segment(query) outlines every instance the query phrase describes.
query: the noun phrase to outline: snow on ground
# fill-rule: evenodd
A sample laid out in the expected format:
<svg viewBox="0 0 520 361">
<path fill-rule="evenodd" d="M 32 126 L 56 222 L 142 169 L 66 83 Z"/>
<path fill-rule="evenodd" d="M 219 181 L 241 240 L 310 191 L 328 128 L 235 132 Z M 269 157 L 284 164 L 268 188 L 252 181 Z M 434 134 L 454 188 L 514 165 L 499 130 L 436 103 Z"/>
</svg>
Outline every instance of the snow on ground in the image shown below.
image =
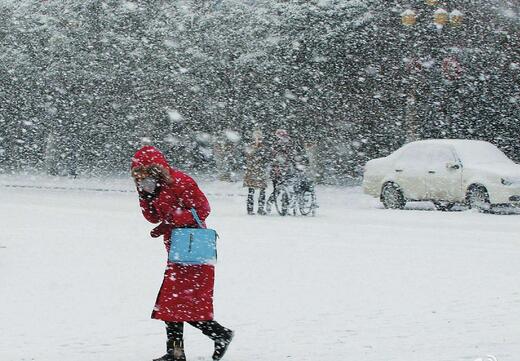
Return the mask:
<svg viewBox="0 0 520 361">
<path fill-rule="evenodd" d="M 304 361 L 373 360 L 470 361 L 492 355 L 499 361 L 517 361 L 520 354 L 520 217 L 481 214 L 470 211 L 438 213 L 428 204 L 416 206 L 419 210 L 389 211 L 381 209 L 377 202 L 363 195 L 359 188 L 320 188 L 318 217 L 245 216 L 245 191 L 237 184 L 202 182 L 201 186 L 209 195 L 213 211 L 207 222 L 221 234 L 216 289 L 216 320 L 236 330 L 236 337 L 225 360 L 234 361 L 266 361 L 293 360 Z M 161 280 L 166 256 L 161 241 L 147 236 L 151 226 L 142 218 L 130 180 L 66 180 L 3 176 L 0 180 L 0 360 L 13 361 L 34 360 L 43 361 L 72 360 L 143 361 L 163 354 L 165 334 L 161 322 L 149 318 Z M 195 329 L 187 327 L 185 337 L 188 360 L 209 360 L 212 344 Z M 46 188 L 12 188 L 9 184 L 46 186 Z M 87 189 L 112 189 L 107 192 Z"/>
</svg>

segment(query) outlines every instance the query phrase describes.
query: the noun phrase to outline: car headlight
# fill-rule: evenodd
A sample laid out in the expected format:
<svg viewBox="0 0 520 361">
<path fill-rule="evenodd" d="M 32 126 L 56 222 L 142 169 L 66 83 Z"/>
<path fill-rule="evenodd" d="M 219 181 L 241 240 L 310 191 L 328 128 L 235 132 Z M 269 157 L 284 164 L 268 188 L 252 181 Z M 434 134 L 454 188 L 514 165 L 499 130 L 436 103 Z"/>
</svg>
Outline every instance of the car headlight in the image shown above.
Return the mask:
<svg viewBox="0 0 520 361">
<path fill-rule="evenodd" d="M 502 184 L 506 186 L 514 185 L 513 184 L 514 182 L 510 180 L 502 178 L 501 181 Z"/>
</svg>

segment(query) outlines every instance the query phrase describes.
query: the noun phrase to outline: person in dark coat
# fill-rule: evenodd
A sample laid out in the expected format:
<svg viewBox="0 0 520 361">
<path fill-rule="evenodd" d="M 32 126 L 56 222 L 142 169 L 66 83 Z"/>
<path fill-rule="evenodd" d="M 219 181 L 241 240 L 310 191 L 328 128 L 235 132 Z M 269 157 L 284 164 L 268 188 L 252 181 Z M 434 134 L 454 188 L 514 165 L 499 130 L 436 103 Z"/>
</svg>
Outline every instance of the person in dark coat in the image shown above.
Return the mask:
<svg viewBox="0 0 520 361">
<path fill-rule="evenodd" d="M 246 148 L 246 169 L 243 186 L 248 188 L 247 207 L 247 212 L 250 216 L 254 214 L 254 199 L 255 189 L 259 189 L 258 208 L 258 214 L 265 215 L 265 205 L 267 182 L 268 152 L 263 141 L 263 135 L 261 131 L 258 130 L 253 133 L 254 142 Z"/>
<path fill-rule="evenodd" d="M 152 314 L 152 318 L 165 321 L 167 331 L 167 354 L 154 361 L 185 361 L 183 333 L 184 322 L 188 322 L 214 341 L 214 349 L 213 360 L 221 360 L 233 337 L 233 331 L 222 326 L 214 320 L 213 309 L 214 265 L 187 265 L 168 262 Z M 206 197 L 192 178 L 170 166 L 161 152 L 152 146 L 145 146 L 137 151 L 132 159 L 131 170 L 138 191 L 140 207 L 145 218 L 152 223 L 160 223 L 151 232 L 151 237 L 158 237 L 162 235 L 167 252 L 169 252 L 171 232 L 175 228 L 191 227 L 196 228 L 197 224 L 190 210 L 194 208 L 203 222 L 210 214 L 210 206 Z"/>
<path fill-rule="evenodd" d="M 295 165 L 295 146 L 291 140 L 288 132 L 284 129 L 277 129 L 275 132 L 275 140 L 272 146 L 271 156 L 270 176 L 273 186 L 273 191 L 267 202 L 267 211 L 270 212 L 272 205 L 275 201 L 281 186 L 287 182 L 293 174 Z"/>
</svg>

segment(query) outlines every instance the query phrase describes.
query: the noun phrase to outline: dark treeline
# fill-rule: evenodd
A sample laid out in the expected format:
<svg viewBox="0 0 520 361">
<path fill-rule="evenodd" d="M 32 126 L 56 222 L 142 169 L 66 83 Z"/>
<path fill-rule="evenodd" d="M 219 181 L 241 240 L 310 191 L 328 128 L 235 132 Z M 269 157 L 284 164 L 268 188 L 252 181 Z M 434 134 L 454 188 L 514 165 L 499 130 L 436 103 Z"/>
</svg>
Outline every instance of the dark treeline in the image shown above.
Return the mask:
<svg viewBox="0 0 520 361">
<path fill-rule="evenodd" d="M 408 140 L 433 137 L 485 139 L 494 142 L 512 158 L 520 161 L 519 123 L 520 24 L 518 1 L 327 1 L 281 1 L 227 0 L 217 1 L 25 0 L 0 2 L 0 173 L 31 169 L 57 174 L 85 174 L 128 171 L 129 157 L 140 144 L 149 142 L 160 147 L 179 168 L 212 173 L 217 165 L 216 153 L 238 172 L 242 164 L 243 149 L 254 129 L 261 129 L 270 138 L 277 128 L 286 128 L 296 142 L 316 145 L 323 182 L 358 175 L 365 160 L 387 154 Z M 462 24 L 452 21 L 442 27 L 433 25 L 434 10 L 444 7 L 453 18 L 463 13 Z M 400 18 L 406 9 L 416 10 L 416 25 L 404 26 Z"/>
</svg>

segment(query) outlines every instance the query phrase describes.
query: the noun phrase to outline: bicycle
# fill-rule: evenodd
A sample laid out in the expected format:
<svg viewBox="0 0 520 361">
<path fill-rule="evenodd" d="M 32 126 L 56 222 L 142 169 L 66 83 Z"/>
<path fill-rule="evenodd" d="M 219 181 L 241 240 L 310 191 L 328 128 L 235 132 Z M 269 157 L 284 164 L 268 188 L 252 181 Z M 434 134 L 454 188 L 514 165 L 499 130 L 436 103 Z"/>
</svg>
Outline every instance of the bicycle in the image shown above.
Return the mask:
<svg viewBox="0 0 520 361">
<path fill-rule="evenodd" d="M 313 182 L 310 181 L 304 174 L 305 173 L 299 171 L 295 173 L 293 177 L 282 183 L 273 192 L 275 206 L 279 215 L 285 216 L 291 212 L 296 216 L 298 210 L 302 216 L 315 216 L 317 207 L 316 194 Z"/>
</svg>

